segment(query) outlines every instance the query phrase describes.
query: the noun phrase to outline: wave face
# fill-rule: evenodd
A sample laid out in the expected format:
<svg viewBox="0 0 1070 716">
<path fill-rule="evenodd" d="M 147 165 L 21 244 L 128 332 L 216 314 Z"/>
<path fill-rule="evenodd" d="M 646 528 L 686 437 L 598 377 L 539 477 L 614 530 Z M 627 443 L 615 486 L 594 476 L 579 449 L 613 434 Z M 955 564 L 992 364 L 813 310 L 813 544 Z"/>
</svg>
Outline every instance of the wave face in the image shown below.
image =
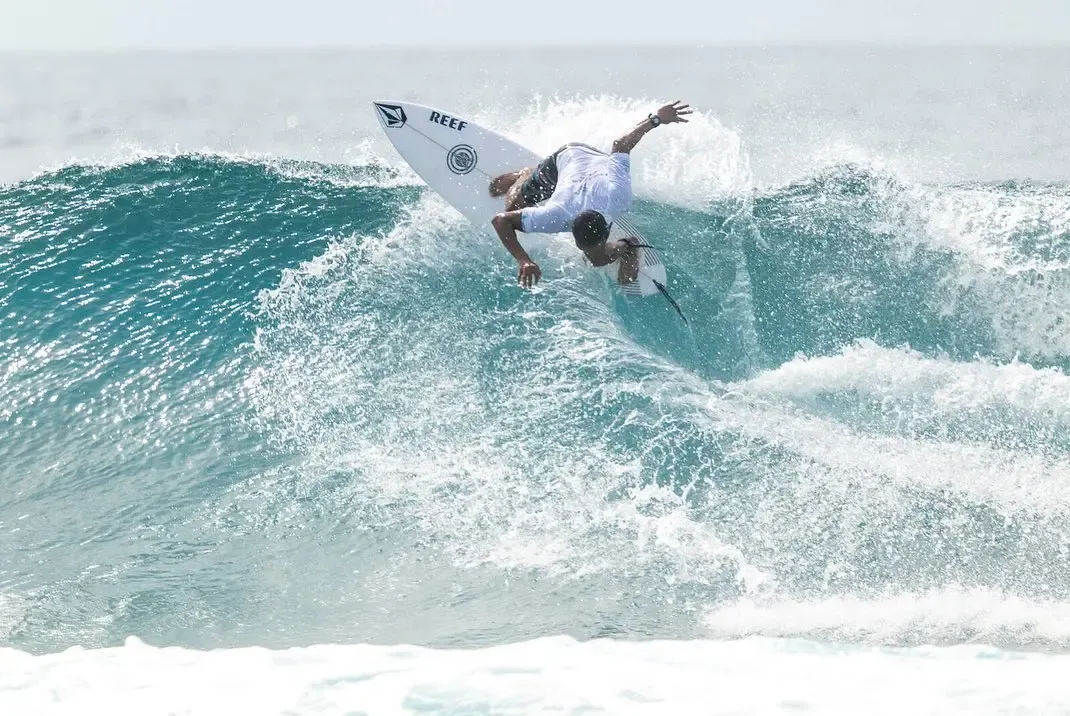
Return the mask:
<svg viewBox="0 0 1070 716">
<path fill-rule="evenodd" d="M 1070 261 L 1070 190 L 1065 186 L 1010 183 L 940 187 L 910 186 L 855 165 L 844 165 L 754 199 L 755 235 L 745 246 L 764 348 L 780 362 L 799 352 L 818 354 L 837 350 L 860 337 L 871 337 L 887 345 L 905 344 L 932 353 L 937 351 L 966 362 L 978 356 L 1008 360 L 1017 356 L 1038 365 L 1066 366 L 1070 334 L 1058 309 L 1070 295 L 1065 273 Z"/>
<path fill-rule="evenodd" d="M 661 298 L 625 299 L 565 245 L 535 242 L 546 280 L 536 293 L 517 289 L 510 259 L 490 234 L 468 224 L 406 173 L 374 160 L 351 167 L 211 154 L 148 155 L 111 165 L 73 164 L 0 189 L 0 522 L 9 559 L 0 574 L 0 634 L 8 645 L 31 651 L 120 644 L 127 635 L 197 648 L 353 641 L 473 646 L 562 632 L 580 636 L 735 637 L 757 635 L 901 645 L 976 641 L 1008 647 L 1068 648 L 1070 471 L 1070 336 L 1061 310 L 1070 303 L 1070 188 L 1018 182 L 938 186 L 911 184 L 866 165 L 842 164 L 755 194 L 711 182 L 726 166 L 691 166 L 673 197 L 641 190 L 633 221 L 663 252 L 686 325 Z M 639 168 L 640 188 L 665 180 L 661 164 Z"/>
</svg>

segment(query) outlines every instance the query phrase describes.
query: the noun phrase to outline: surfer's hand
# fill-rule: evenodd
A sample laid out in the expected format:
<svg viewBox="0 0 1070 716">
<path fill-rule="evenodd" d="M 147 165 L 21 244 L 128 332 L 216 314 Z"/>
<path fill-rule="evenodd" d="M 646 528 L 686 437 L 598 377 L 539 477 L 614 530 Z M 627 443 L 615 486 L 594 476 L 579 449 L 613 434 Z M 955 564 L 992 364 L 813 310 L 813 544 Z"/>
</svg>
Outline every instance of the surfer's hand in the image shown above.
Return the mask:
<svg viewBox="0 0 1070 716">
<path fill-rule="evenodd" d="M 656 113 L 662 124 L 678 122 L 685 123 L 689 121 L 684 116 L 692 113 L 693 111 L 687 104 L 683 104 L 678 100 L 660 108 Z"/>
<path fill-rule="evenodd" d="M 535 262 L 529 260 L 519 262 L 518 280 L 520 284 L 526 288 L 531 288 L 541 277 L 541 270 Z"/>
</svg>

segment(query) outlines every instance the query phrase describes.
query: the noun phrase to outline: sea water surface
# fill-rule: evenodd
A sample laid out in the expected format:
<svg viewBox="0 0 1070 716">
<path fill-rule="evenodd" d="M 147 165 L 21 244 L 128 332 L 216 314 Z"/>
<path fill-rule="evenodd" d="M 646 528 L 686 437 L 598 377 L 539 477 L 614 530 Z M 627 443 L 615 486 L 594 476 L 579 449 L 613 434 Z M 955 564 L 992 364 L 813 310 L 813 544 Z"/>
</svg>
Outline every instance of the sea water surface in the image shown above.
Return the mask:
<svg viewBox="0 0 1070 716">
<path fill-rule="evenodd" d="M 465 713 L 1070 713 L 1070 191 L 1070 50 L 1039 48 L 647 48 L 218 53 L 6 54 L 0 63 L 0 713 Z M 571 139 L 605 146 L 660 104 L 680 98 L 697 108 L 692 122 L 655 130 L 634 150 L 635 223 L 662 253 L 687 324 L 661 298 L 625 299 L 564 241 L 534 245 L 545 279 L 534 293 L 516 287 L 514 263 L 492 234 L 463 220 L 405 167 L 377 126 L 370 101 L 394 98 L 441 106 L 546 152 Z"/>
</svg>

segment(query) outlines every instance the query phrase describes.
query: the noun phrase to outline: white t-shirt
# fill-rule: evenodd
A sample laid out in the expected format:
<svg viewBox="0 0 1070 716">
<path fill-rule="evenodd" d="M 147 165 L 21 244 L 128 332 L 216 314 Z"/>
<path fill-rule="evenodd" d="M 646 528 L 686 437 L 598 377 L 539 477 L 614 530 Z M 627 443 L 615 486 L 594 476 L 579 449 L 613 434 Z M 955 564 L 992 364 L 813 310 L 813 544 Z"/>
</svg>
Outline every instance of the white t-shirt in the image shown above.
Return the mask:
<svg viewBox="0 0 1070 716">
<path fill-rule="evenodd" d="M 522 231 L 530 233 L 553 233 L 571 231 L 573 218 L 583 211 L 592 209 L 603 214 L 608 224 L 630 209 L 632 201 L 630 170 L 630 153 L 616 153 L 608 155 L 583 145 L 569 145 L 557 155 L 558 180 L 554 192 L 543 206 L 523 208 L 521 215 Z"/>
</svg>

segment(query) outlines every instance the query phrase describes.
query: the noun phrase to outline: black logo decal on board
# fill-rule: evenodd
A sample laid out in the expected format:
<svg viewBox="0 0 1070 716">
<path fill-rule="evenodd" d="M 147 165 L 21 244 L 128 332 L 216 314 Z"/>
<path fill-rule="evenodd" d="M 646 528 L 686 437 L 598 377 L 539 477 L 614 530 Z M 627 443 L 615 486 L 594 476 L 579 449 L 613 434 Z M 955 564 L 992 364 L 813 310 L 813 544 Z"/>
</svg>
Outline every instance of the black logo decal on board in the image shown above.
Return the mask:
<svg viewBox="0 0 1070 716">
<path fill-rule="evenodd" d="M 464 130 L 468 123 L 455 117 L 450 116 L 437 111 L 431 111 L 429 118 L 429 122 L 437 123 L 460 132 Z"/>
<path fill-rule="evenodd" d="M 386 104 L 374 103 L 384 123 L 387 128 L 399 128 L 404 126 L 407 122 L 407 118 L 403 108 L 399 106 Z"/>
<path fill-rule="evenodd" d="M 449 169 L 455 174 L 462 175 L 469 173 L 476 167 L 478 160 L 476 151 L 470 146 L 466 144 L 458 144 L 451 148 L 447 155 L 447 164 Z"/>
</svg>

